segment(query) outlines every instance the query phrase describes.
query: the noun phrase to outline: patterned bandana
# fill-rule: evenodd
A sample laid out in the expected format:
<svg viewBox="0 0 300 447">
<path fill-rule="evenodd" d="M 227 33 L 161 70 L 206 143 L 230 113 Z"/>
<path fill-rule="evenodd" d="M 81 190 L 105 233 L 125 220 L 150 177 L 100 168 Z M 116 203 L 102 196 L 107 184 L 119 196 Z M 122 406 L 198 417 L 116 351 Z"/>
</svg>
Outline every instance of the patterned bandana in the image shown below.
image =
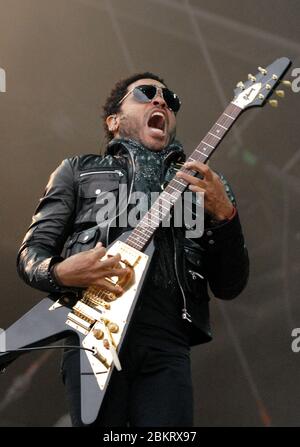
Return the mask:
<svg viewBox="0 0 300 447">
<path fill-rule="evenodd" d="M 148 196 L 148 204 L 145 204 L 146 209 L 141 213 L 143 214 L 148 210 L 151 204 L 151 192 L 162 192 L 162 185 L 164 182 L 164 160 L 170 153 L 176 151 L 183 152 L 182 146 L 179 142 L 175 142 L 164 149 L 160 151 L 154 151 L 150 150 L 141 144 L 133 140 L 127 139 L 120 140 L 114 140 L 108 145 L 110 146 L 116 143 L 123 143 L 130 151 L 133 156 L 135 164 L 135 170 L 134 191 L 146 193 Z"/>
</svg>

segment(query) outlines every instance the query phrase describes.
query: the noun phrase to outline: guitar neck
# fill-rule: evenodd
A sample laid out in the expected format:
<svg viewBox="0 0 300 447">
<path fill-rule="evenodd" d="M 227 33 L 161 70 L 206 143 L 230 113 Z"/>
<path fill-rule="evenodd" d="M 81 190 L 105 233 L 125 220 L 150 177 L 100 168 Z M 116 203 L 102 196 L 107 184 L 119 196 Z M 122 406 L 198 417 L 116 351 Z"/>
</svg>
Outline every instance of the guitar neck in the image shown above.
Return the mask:
<svg viewBox="0 0 300 447">
<path fill-rule="evenodd" d="M 171 209 L 188 185 L 186 181 L 175 177 L 169 183 L 163 192 L 159 196 L 154 203 L 135 228 L 125 242 L 129 245 L 141 251 L 145 248 L 162 221 L 169 216 Z M 206 163 L 231 127 L 241 113 L 243 109 L 231 103 L 230 103 L 225 110 L 190 156 L 188 157 L 187 161 L 198 161 Z M 185 172 L 191 175 L 196 175 L 196 172 L 181 167 L 180 171 Z"/>
</svg>

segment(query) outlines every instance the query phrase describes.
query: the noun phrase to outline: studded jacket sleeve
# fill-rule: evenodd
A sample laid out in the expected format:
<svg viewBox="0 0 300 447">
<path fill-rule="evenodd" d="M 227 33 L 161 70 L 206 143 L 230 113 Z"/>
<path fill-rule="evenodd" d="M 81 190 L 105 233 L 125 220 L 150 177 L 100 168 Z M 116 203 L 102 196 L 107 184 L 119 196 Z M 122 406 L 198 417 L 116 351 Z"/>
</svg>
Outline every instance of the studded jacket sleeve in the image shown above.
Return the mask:
<svg viewBox="0 0 300 447">
<path fill-rule="evenodd" d="M 249 273 L 249 258 L 237 209 L 231 220 L 216 222 L 208 218 L 205 219 L 204 232 L 202 237 L 197 240 L 197 242 L 205 254 L 205 272 L 211 290 L 216 297 L 229 300 L 234 298 L 239 295 L 247 284 Z M 236 202 L 232 190 L 225 178 L 221 175 L 219 176 L 224 184 L 227 194 L 236 208 Z"/>
<path fill-rule="evenodd" d="M 64 259 L 60 255 L 66 239 L 72 228 L 75 204 L 74 181 L 73 169 L 70 160 L 66 159 L 60 165 L 51 175 L 43 196 L 40 200 L 18 254 L 17 261 L 17 270 L 22 279 L 28 284 L 33 287 L 46 292 L 63 292 L 64 288 L 59 287 L 54 281 L 50 274 L 50 269 L 53 264 Z"/>
</svg>

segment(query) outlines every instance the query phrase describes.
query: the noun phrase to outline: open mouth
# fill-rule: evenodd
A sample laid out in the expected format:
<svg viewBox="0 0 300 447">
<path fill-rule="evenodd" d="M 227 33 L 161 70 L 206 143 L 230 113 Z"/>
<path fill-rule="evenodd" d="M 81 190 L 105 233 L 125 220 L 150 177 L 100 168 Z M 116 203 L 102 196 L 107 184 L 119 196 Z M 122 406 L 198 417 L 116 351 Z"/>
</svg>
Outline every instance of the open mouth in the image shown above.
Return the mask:
<svg viewBox="0 0 300 447">
<path fill-rule="evenodd" d="M 164 114 L 160 112 L 154 112 L 150 117 L 147 124 L 149 125 L 147 126 L 158 133 L 165 133 L 166 121 Z"/>
</svg>

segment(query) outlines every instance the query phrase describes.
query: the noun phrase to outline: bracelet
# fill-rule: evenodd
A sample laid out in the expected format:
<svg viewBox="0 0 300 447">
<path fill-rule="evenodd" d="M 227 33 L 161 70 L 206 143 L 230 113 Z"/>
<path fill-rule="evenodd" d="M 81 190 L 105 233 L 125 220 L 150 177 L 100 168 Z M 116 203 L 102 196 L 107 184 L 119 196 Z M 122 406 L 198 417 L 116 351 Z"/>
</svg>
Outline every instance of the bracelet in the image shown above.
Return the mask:
<svg viewBox="0 0 300 447">
<path fill-rule="evenodd" d="M 227 218 L 225 220 L 229 221 L 233 219 L 235 216 L 237 212 L 237 208 L 233 206 L 233 209 L 231 215 Z"/>
<path fill-rule="evenodd" d="M 214 225 L 218 226 L 230 221 L 234 218 L 237 213 L 237 209 L 234 205 L 233 208 L 231 215 L 227 218 L 222 220 L 211 219 L 211 223 Z"/>
<path fill-rule="evenodd" d="M 56 263 L 52 265 L 48 271 L 48 275 L 49 281 L 53 287 L 54 287 L 58 290 L 60 290 L 61 287 L 63 287 L 63 283 L 62 285 L 58 278 L 55 271 L 55 267 L 57 266 L 58 262 L 56 262 Z"/>
</svg>

